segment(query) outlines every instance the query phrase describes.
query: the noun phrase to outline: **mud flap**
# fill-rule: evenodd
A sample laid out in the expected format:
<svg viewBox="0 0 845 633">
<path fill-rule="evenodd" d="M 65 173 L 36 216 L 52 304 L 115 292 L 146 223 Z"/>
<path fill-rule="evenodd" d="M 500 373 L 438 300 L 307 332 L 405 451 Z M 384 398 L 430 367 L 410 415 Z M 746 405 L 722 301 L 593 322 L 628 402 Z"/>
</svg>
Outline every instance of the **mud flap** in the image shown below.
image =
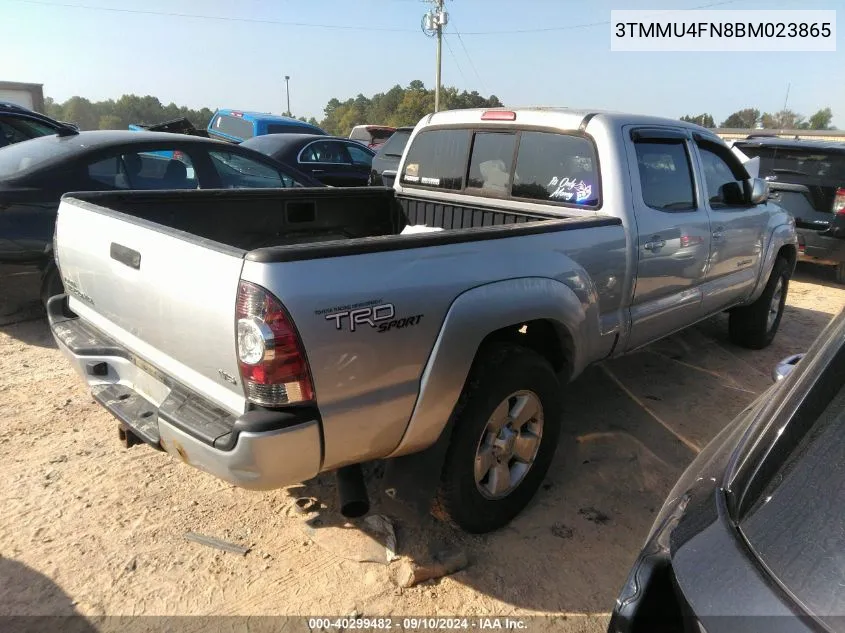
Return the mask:
<svg viewBox="0 0 845 633">
<path fill-rule="evenodd" d="M 391 514 L 410 521 L 417 521 L 422 517 L 430 515 L 441 477 L 443 467 L 450 442 L 453 425 L 451 418 L 437 440 L 432 446 L 420 452 L 391 459 L 386 462 L 383 480 L 384 508 Z"/>
</svg>

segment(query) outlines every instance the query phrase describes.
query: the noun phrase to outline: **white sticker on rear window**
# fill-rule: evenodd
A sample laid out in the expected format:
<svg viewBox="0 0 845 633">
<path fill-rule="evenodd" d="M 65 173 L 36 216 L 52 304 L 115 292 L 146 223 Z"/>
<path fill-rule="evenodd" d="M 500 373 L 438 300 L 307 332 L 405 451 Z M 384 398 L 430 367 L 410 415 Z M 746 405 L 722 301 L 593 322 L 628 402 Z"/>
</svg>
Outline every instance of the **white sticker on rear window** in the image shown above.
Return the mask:
<svg viewBox="0 0 845 633">
<path fill-rule="evenodd" d="M 421 178 L 421 183 L 427 185 L 435 186 L 439 186 L 441 181 L 439 178 L 425 177 Z"/>
<path fill-rule="evenodd" d="M 580 202 L 591 199 L 592 193 L 592 186 L 584 181 L 572 178 L 563 178 L 553 177 L 546 188 L 557 187 L 548 197 L 555 199 L 562 199 L 566 201 L 573 201 Z"/>
<path fill-rule="evenodd" d="M 406 177 L 418 176 L 419 172 L 419 163 L 412 163 L 405 166 L 405 173 Z"/>
</svg>

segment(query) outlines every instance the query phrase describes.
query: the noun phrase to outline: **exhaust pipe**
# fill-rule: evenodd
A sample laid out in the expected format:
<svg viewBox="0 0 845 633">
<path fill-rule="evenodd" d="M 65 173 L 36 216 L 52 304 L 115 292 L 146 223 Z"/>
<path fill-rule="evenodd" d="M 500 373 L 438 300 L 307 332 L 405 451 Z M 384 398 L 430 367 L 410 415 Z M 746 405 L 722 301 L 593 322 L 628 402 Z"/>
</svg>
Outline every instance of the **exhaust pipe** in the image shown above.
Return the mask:
<svg viewBox="0 0 845 633">
<path fill-rule="evenodd" d="M 337 471 L 337 483 L 341 514 L 346 518 L 358 518 L 367 514 L 370 508 L 370 504 L 362 470 L 359 464 L 341 467 Z"/>
</svg>

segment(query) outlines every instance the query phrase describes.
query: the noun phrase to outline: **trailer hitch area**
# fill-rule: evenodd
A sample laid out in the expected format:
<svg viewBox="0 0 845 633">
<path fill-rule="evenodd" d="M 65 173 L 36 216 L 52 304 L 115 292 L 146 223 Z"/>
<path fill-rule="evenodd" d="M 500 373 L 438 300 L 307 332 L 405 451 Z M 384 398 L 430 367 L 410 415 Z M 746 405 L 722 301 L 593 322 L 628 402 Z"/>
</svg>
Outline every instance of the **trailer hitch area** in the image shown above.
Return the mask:
<svg viewBox="0 0 845 633">
<path fill-rule="evenodd" d="M 126 426 L 122 424 L 118 426 L 118 437 L 123 446 L 128 449 L 135 445 L 142 444 L 143 442 L 133 431 Z"/>
</svg>

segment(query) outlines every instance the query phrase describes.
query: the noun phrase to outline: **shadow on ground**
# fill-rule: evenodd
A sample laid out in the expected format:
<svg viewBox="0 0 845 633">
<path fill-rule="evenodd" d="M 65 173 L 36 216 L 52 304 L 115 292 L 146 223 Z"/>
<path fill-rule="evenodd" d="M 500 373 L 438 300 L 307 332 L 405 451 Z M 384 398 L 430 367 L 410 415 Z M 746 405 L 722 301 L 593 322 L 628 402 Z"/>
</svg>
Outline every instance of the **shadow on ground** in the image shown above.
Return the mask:
<svg viewBox="0 0 845 633">
<path fill-rule="evenodd" d="M 22 563 L 3 557 L 0 561 L 0 629 L 5 633 L 45 633 L 49 631 L 59 631 L 70 633 L 96 633 L 96 628 L 74 608 L 74 602 L 52 580 Z"/>
<path fill-rule="evenodd" d="M 3 265 L 0 269 L 0 331 L 24 343 L 44 347 L 55 347 L 45 319 L 45 314 L 39 298 L 40 272 L 28 267 Z"/>
<path fill-rule="evenodd" d="M 471 565 L 450 578 L 479 592 L 524 609 L 571 613 L 608 613 L 612 608 L 617 594 L 669 489 L 700 449 L 772 383 L 769 372 L 778 358 L 806 349 L 830 319 L 829 314 L 789 306 L 779 337 L 768 350 L 752 351 L 733 346 L 727 338 L 727 315 L 719 316 L 630 355 L 590 368 L 566 390 L 563 436 L 554 463 L 539 493 L 524 513 L 503 530 L 484 536 L 466 535 L 435 522 L 416 525 L 403 521 L 396 524 L 400 552 L 425 562 L 432 549 L 453 544 L 467 549 Z M 315 529 L 343 526 L 336 504 L 333 476 L 323 475 L 289 494 L 317 497 L 326 507 Z M 371 481 L 375 512 L 381 511 L 375 492 L 377 482 Z"/>
</svg>

